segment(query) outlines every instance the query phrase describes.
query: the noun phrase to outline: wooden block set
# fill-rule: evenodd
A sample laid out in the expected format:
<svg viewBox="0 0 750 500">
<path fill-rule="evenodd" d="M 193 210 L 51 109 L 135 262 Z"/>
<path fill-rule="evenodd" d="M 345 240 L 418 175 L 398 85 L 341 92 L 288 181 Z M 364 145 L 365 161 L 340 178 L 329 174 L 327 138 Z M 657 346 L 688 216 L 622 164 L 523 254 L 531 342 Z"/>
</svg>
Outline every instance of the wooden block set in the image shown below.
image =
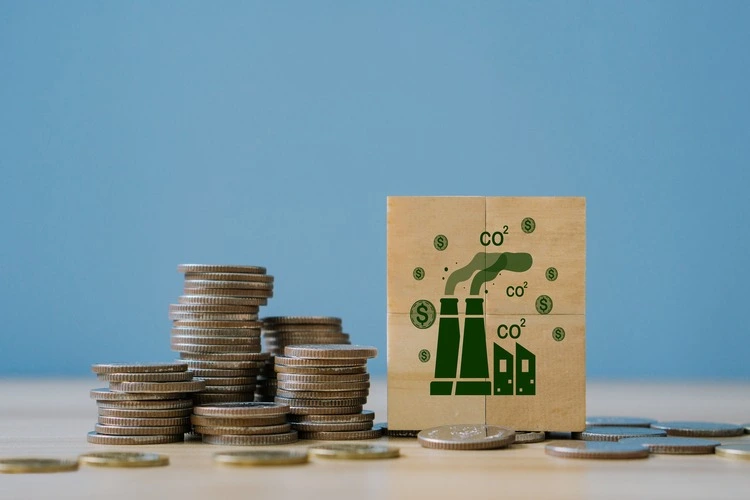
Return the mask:
<svg viewBox="0 0 750 500">
<path fill-rule="evenodd" d="M 562 197 L 388 197 L 388 424 L 390 430 L 419 430 L 440 425 L 478 423 L 502 425 L 517 430 L 580 431 L 585 427 L 585 198 Z"/>
</svg>

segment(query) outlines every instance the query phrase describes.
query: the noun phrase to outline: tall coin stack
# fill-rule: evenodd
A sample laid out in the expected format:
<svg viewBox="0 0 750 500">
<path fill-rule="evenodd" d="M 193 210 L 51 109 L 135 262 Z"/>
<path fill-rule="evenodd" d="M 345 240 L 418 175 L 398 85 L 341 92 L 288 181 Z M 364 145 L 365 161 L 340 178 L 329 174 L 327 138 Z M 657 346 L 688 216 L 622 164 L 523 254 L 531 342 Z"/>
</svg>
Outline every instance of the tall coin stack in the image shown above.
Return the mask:
<svg viewBox="0 0 750 500">
<path fill-rule="evenodd" d="M 266 351 L 272 355 L 283 354 L 285 346 L 305 344 L 350 344 L 349 335 L 342 332 L 342 319 L 337 317 L 313 316 L 278 316 L 263 318 L 263 337 L 266 347 Z M 273 401 L 277 391 L 277 381 L 274 370 L 274 360 L 272 356 L 267 362 L 261 373 L 256 391 L 256 401 Z"/>
<path fill-rule="evenodd" d="M 195 432 L 201 435 L 203 442 L 210 444 L 250 446 L 275 445 L 292 443 L 298 440 L 297 432 L 293 430 L 287 420 L 288 406 L 274 403 L 254 402 L 236 402 L 194 406 L 192 421 Z"/>
<path fill-rule="evenodd" d="M 190 416 L 193 401 L 185 395 L 205 389 L 205 383 L 199 379 L 193 379 L 193 373 L 187 370 L 187 364 L 178 362 L 157 364 L 94 364 L 92 369 L 99 379 L 110 382 L 109 388 L 91 390 L 91 397 L 97 401 L 99 416 L 94 432 L 88 434 L 87 439 L 90 443 L 113 445 L 159 444 L 183 441 L 184 434 L 191 431 Z"/>
<path fill-rule="evenodd" d="M 278 379 L 276 402 L 290 406 L 289 420 L 301 439 L 338 440 L 370 439 L 382 436 L 382 429 L 373 427 L 374 413 L 362 409 L 369 394 L 369 375 L 366 368 L 367 359 L 377 356 L 377 348 L 344 344 L 333 345 L 317 344 L 307 345 L 286 346 L 284 350 L 285 356 L 275 356 L 275 369 Z"/>
<path fill-rule="evenodd" d="M 254 400 L 257 375 L 270 355 L 261 352 L 261 324 L 258 320 L 259 307 L 267 304 L 268 299 L 273 295 L 273 276 L 268 275 L 265 268 L 256 266 L 184 264 L 178 266 L 178 271 L 185 274 L 184 293 L 178 300 L 179 304 L 170 304 L 169 316 L 173 321 L 171 348 L 180 353 L 181 360 L 187 363 L 192 371 L 206 381 L 206 390 L 194 396 L 195 404 L 231 402 L 250 402 Z"/>
</svg>

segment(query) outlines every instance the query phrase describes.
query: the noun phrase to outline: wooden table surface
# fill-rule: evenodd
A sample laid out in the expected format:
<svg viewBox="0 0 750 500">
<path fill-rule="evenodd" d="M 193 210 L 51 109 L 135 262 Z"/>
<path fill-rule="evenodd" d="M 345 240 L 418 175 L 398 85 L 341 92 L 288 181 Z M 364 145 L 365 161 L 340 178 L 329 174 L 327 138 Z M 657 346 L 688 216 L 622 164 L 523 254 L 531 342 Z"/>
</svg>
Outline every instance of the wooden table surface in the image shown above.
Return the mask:
<svg viewBox="0 0 750 500">
<path fill-rule="evenodd" d="M 649 459 L 613 461 L 575 460 L 550 457 L 544 454 L 544 443 L 517 446 L 504 450 L 465 452 L 422 449 L 414 439 L 384 438 L 380 440 L 401 448 L 401 459 L 366 461 L 336 461 L 313 459 L 308 465 L 258 468 L 230 468 L 212 464 L 212 453 L 232 447 L 190 443 L 118 448 L 169 454 L 172 464 L 167 467 L 144 469 L 108 469 L 82 466 L 78 472 L 51 474 L 0 474 L 0 499 L 75 498 L 127 499 L 229 498 L 449 498 L 461 500 L 488 498 L 750 498 L 750 461 L 726 459 L 714 455 L 692 456 L 652 455 Z M 89 389 L 99 385 L 96 380 L 55 380 L 0 380 L 0 456 L 36 456 L 73 457 L 82 452 L 117 448 L 87 444 L 86 433 L 92 430 L 97 417 L 95 404 L 88 396 Z M 741 423 L 750 421 L 750 384 L 729 383 L 701 384 L 684 382 L 667 384 L 645 383 L 590 383 L 588 387 L 588 414 L 641 416 L 666 420 L 708 420 Z M 376 412 L 376 421 L 385 421 L 385 382 L 375 381 L 368 407 Z M 750 442 L 750 436 L 720 440 Z M 306 446 L 311 441 L 304 441 L 293 446 Z"/>
</svg>

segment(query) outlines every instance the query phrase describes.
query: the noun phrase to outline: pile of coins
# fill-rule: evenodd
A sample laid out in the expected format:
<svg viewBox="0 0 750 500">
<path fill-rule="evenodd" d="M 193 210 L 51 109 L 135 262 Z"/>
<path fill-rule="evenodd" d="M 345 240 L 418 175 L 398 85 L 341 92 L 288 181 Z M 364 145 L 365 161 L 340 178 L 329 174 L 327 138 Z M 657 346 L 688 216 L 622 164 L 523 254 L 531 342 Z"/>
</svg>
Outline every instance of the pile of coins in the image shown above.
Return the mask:
<svg viewBox="0 0 750 500">
<path fill-rule="evenodd" d="M 211 444 L 252 446 L 263 445 L 275 445 L 292 443 L 298 440 L 297 432 L 292 429 L 286 418 L 291 408 L 282 404 L 258 402 L 237 402 L 195 406 L 191 420 L 195 432 L 201 435 L 203 442 Z"/>
<path fill-rule="evenodd" d="M 187 364 L 178 362 L 155 364 L 94 364 L 92 369 L 99 379 L 109 382 L 109 388 L 91 390 L 91 397 L 97 401 L 99 417 L 94 431 L 88 434 L 87 439 L 90 443 L 134 445 L 139 444 L 158 444 L 183 441 L 184 434 L 191 431 L 190 416 L 193 401 L 185 394 L 199 392 L 205 388 L 205 383 L 200 379 L 193 379 L 193 373 L 187 370 Z"/>
<path fill-rule="evenodd" d="M 267 362 L 258 380 L 258 385 L 256 391 L 256 401 L 273 401 L 277 391 L 277 381 L 274 370 L 274 355 L 283 355 L 285 346 L 307 344 L 350 344 L 349 335 L 342 332 L 342 319 L 337 317 L 313 316 L 277 316 L 263 318 L 263 337 L 266 349 L 272 356 Z"/>
<path fill-rule="evenodd" d="M 171 346 L 197 375 L 205 380 L 206 390 L 194 396 L 195 404 L 254 401 L 257 376 L 270 355 L 261 352 L 261 324 L 258 320 L 258 310 L 273 294 L 273 276 L 268 275 L 264 267 L 254 266 L 183 264 L 178 266 L 178 271 L 184 274 L 184 294 L 178 298 L 178 304 L 170 304 L 169 317 L 173 322 Z"/>
<path fill-rule="evenodd" d="M 308 345 L 286 346 L 284 350 L 285 356 L 275 356 L 275 369 L 278 379 L 278 388 L 275 402 L 290 406 L 290 420 L 302 439 L 341 440 L 379 438 L 382 434 L 380 427 L 373 427 L 374 413 L 362 410 L 369 394 L 369 375 L 366 368 L 367 359 L 377 356 L 377 350 L 373 347 L 343 344 L 319 345 Z"/>
</svg>

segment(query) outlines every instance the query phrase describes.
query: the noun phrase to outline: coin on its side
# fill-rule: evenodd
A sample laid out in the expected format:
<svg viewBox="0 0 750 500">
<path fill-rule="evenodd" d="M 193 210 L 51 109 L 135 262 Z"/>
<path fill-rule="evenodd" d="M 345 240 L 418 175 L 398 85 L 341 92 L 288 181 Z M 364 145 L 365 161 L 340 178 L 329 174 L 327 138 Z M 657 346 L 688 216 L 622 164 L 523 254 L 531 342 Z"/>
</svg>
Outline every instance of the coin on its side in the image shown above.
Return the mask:
<svg viewBox="0 0 750 500">
<path fill-rule="evenodd" d="M 420 445 L 426 448 L 453 450 L 470 450 L 493 449 L 507 447 L 515 442 L 515 434 L 513 430 L 497 426 L 480 424 L 459 424 L 436 427 L 423 430 L 417 436 Z"/>
<path fill-rule="evenodd" d="M 275 445 L 286 444 L 296 442 L 298 438 L 297 432 L 293 430 L 289 432 L 281 434 L 255 435 L 203 435 L 202 439 L 204 443 L 222 445 L 254 446 Z"/>
<path fill-rule="evenodd" d="M 536 443 L 540 442 L 545 441 L 546 437 L 546 433 L 542 431 L 516 431 L 515 443 L 524 444 Z"/>
<path fill-rule="evenodd" d="M 164 435 L 130 436 L 112 435 L 104 435 L 93 432 L 87 433 L 87 442 L 94 444 L 117 445 L 139 445 L 162 444 L 180 442 L 184 440 L 184 434 Z"/>
<path fill-rule="evenodd" d="M 733 458 L 737 459 L 750 460 L 750 443 L 735 443 L 733 444 L 727 444 L 719 446 L 715 449 L 715 453 L 720 456 L 727 458 Z"/>
<path fill-rule="evenodd" d="M 204 390 L 206 386 L 205 382 L 201 379 L 193 379 L 195 380 L 180 382 L 114 382 L 110 383 L 110 389 L 114 391 L 119 391 L 129 393 L 153 393 L 157 394 L 166 393 L 179 393 L 198 392 Z"/>
<path fill-rule="evenodd" d="M 275 364 L 287 366 L 310 367 L 335 367 L 352 366 L 361 367 L 365 366 L 367 362 L 367 358 L 363 357 L 357 358 L 354 357 L 325 359 L 319 359 L 299 358 L 279 355 L 275 357 Z"/>
<path fill-rule="evenodd" d="M 120 382 L 124 381 L 135 382 L 169 382 L 188 381 L 193 379 L 193 373 L 189 371 L 182 371 L 178 372 L 139 373 L 107 373 L 97 374 L 97 379 L 108 382 Z"/>
<path fill-rule="evenodd" d="M 227 427 L 253 427 L 275 425 L 285 424 L 287 421 L 287 415 L 283 415 L 252 417 L 210 417 L 199 415 L 192 415 L 191 420 L 192 424 L 198 426 Z"/>
<path fill-rule="evenodd" d="M 640 445 L 627 444 L 618 442 L 600 441 L 558 441 L 545 445 L 545 453 L 548 455 L 565 458 L 594 459 L 626 459 L 645 458 L 649 456 L 649 449 Z"/>
<path fill-rule="evenodd" d="M 714 453 L 715 448 L 722 443 L 706 439 L 670 436 L 654 436 L 652 437 L 639 437 L 620 439 L 620 443 L 640 445 L 648 448 L 651 453 L 660 454 L 709 454 Z"/>
<path fill-rule="evenodd" d="M 194 408 L 194 415 L 223 417 L 230 418 L 265 416 L 270 416 L 283 415 L 289 413 L 289 406 L 287 405 L 270 402 L 238 402 L 236 403 L 219 403 L 211 405 L 201 405 Z"/>
<path fill-rule="evenodd" d="M 262 435 L 278 434 L 287 433 L 292 430 L 291 425 L 287 423 L 282 424 L 259 426 L 202 426 L 198 425 L 194 426 L 195 432 L 204 435 L 230 435 L 239 436 Z"/>
<path fill-rule="evenodd" d="M 384 431 L 379 426 L 368 430 L 350 431 L 298 431 L 300 439 L 321 440 L 355 440 L 376 439 L 382 437 Z"/>
<path fill-rule="evenodd" d="M 264 450 L 250 451 L 222 452 L 214 454 L 214 461 L 223 465 L 240 466 L 257 466 L 280 465 L 288 465 L 303 464 L 308 462 L 308 450 L 292 449 L 286 450 Z"/>
<path fill-rule="evenodd" d="M 606 426 L 623 427 L 650 427 L 651 424 L 656 423 L 656 420 L 646 418 L 636 417 L 606 416 L 587 416 L 585 422 L 587 426 L 593 426 L 602 427 Z"/>
<path fill-rule="evenodd" d="M 107 451 L 105 452 L 94 452 L 83 454 L 79 456 L 79 461 L 86 464 L 90 465 L 106 467 L 123 467 L 127 468 L 150 467 L 165 466 L 169 464 L 169 456 L 152 453 L 124 452 L 116 451 Z"/>
<path fill-rule="evenodd" d="M 375 415 L 373 411 L 369 410 L 363 410 L 363 411 L 350 414 L 319 415 L 315 414 L 311 415 L 289 415 L 290 422 L 303 423 L 349 423 L 372 422 Z"/>
<path fill-rule="evenodd" d="M 361 412 L 363 408 L 362 404 L 352 406 L 330 407 L 306 407 L 302 406 L 300 407 L 294 406 L 290 407 L 290 415 L 302 415 L 306 416 L 313 415 L 344 415 L 355 414 Z"/>
<path fill-rule="evenodd" d="M 266 268 L 262 266 L 236 265 L 224 265 L 202 264 L 179 264 L 177 268 L 178 272 L 183 273 L 228 273 L 255 274 L 266 274 Z"/>
<path fill-rule="evenodd" d="M 136 400 L 114 401 L 106 401 L 100 400 L 96 402 L 99 409 L 112 409 L 145 411 L 150 410 L 164 410 L 187 409 L 191 412 L 194 402 L 190 399 L 164 399 L 162 400 L 154 400 L 150 401 Z"/>
<path fill-rule="evenodd" d="M 373 427 L 373 422 L 366 422 L 339 423 L 303 422 L 295 422 L 291 424 L 295 430 L 307 432 L 322 432 L 329 431 L 333 432 L 350 431 L 357 431 L 368 430 Z"/>
<path fill-rule="evenodd" d="M 379 459 L 396 458 L 400 456 L 400 448 L 376 444 L 338 443 L 335 444 L 322 444 L 310 446 L 308 449 L 310 453 L 317 457 L 332 459 L 347 459 L 351 460 L 364 459 Z"/>
<path fill-rule="evenodd" d="M 666 422 L 658 422 L 650 426 L 653 428 L 665 431 L 668 435 L 694 437 L 727 437 L 738 436 L 744 434 L 745 430 L 743 426 L 734 424 L 710 422 L 690 421 L 668 421 Z"/>
<path fill-rule="evenodd" d="M 97 374 L 104 373 L 143 373 L 166 372 L 178 372 L 187 370 L 187 364 L 180 362 L 169 362 L 167 363 L 135 363 L 131 364 L 125 363 L 105 363 L 92 365 L 92 371 Z"/>
<path fill-rule="evenodd" d="M 190 417 L 192 410 L 191 408 L 165 409 L 141 409 L 119 408 L 109 408 L 100 406 L 97 411 L 100 417 L 115 417 L 137 419 L 160 419 L 184 417 Z"/>
<path fill-rule="evenodd" d="M 184 393 L 130 393 L 113 391 L 107 388 L 99 388 L 90 390 L 90 397 L 98 401 L 140 401 L 163 400 L 179 400 L 183 399 Z"/>
<path fill-rule="evenodd" d="M 336 367 L 337 366 L 326 367 L 286 366 L 288 365 L 275 364 L 274 371 L 278 373 L 303 374 L 310 375 L 360 374 L 366 373 L 367 371 L 365 366 L 346 366 Z"/>
<path fill-rule="evenodd" d="M 290 357 L 313 358 L 373 358 L 377 356 L 377 350 L 375 347 L 346 344 L 309 344 L 305 345 L 286 346 L 284 350 L 284 355 Z"/>
<path fill-rule="evenodd" d="M 44 458 L 0 458 L 0 473 L 47 473 L 76 471 L 79 465 L 77 460 Z"/>
<path fill-rule="evenodd" d="M 573 439 L 580 439 L 586 441 L 610 441 L 614 442 L 624 438 L 637 437 L 666 436 L 666 432 L 662 430 L 650 428 L 638 427 L 608 427 L 587 427 L 585 431 L 572 433 Z"/>
</svg>

